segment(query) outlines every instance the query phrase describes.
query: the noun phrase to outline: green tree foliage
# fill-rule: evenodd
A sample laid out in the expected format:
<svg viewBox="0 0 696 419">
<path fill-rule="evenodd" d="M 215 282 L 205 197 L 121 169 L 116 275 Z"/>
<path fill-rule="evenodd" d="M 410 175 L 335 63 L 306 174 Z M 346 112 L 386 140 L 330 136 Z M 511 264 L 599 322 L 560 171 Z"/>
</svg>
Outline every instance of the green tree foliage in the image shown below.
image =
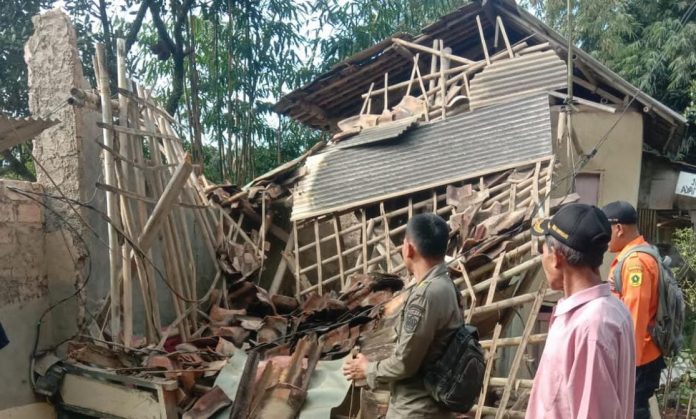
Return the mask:
<svg viewBox="0 0 696 419">
<path fill-rule="evenodd" d="M 693 109 L 694 80 L 696 80 L 696 12 L 691 12 L 692 1 L 672 0 L 573 0 L 573 38 L 579 46 L 645 92 L 689 117 L 692 123 L 696 121 Z M 567 34 L 567 0 L 527 0 L 528 4 L 540 18 L 563 34 Z M 691 102 L 692 112 L 686 112 Z"/>
<path fill-rule="evenodd" d="M 325 69 L 342 60 L 388 37 L 400 32 L 416 34 L 425 26 L 440 17 L 467 3 L 467 0 L 356 0 L 352 1 L 334 0 L 316 0 L 313 5 L 313 11 L 318 17 L 317 28 L 310 44 L 319 57 L 319 67 Z M 329 36 L 324 36 L 323 31 L 328 27 L 332 29 Z"/>
</svg>

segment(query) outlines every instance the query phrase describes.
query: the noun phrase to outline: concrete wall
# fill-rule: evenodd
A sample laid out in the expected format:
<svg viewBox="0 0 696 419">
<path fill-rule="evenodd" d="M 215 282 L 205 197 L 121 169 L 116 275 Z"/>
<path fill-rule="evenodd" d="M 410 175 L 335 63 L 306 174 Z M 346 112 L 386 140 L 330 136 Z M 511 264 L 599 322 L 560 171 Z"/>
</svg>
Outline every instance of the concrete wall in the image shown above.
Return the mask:
<svg viewBox="0 0 696 419">
<path fill-rule="evenodd" d="M 34 402 L 35 397 L 29 384 L 30 357 L 36 336 L 36 325 L 41 315 L 49 305 L 49 288 L 45 260 L 44 231 L 43 227 L 44 215 L 41 195 L 31 195 L 43 192 L 40 185 L 27 182 L 4 180 L 0 182 L 0 320 L 10 341 L 9 345 L 0 351 L 0 410 Z M 49 316 L 42 329 L 41 343 L 52 342 L 52 331 Z M 25 191 L 39 202 L 12 191 L 9 187 Z"/>
<path fill-rule="evenodd" d="M 598 204 L 599 208 L 615 200 L 625 200 L 637 206 L 641 175 L 643 132 L 643 115 L 637 112 L 627 111 L 622 118 L 620 112 L 613 114 L 581 107 L 578 113 L 573 114 L 572 121 L 575 135 L 585 153 L 589 153 L 620 117 L 619 122 L 611 131 L 597 153 L 580 172 L 586 173 L 598 173 L 600 177 Z M 567 143 L 555 143 L 556 158 L 560 165 L 556 173 L 556 179 L 564 178 L 570 171 L 570 165 L 567 156 Z M 552 196 L 557 197 L 563 195 L 570 190 L 570 179 L 560 183 Z M 601 270 L 605 277 L 614 254 L 607 253 Z M 558 112 L 552 114 L 552 126 L 557 126 Z"/>
<path fill-rule="evenodd" d="M 95 139 L 100 138 L 100 131 L 96 126 L 98 113 L 64 105 L 72 87 L 90 88 L 84 76 L 77 46 L 76 34 L 68 16 L 58 8 L 33 17 L 34 32 L 25 45 L 25 61 L 28 69 L 29 103 L 31 114 L 59 119 L 61 123 L 48 129 L 34 139 L 33 152 L 37 162 L 37 180 L 48 194 L 87 203 L 101 210 L 106 207 L 104 193 L 97 190 L 95 184 L 101 177 L 100 151 Z M 74 334 L 79 324 L 87 318 L 84 307 L 94 312 L 108 289 L 108 269 L 97 269 L 101 266 L 108 266 L 106 239 L 106 226 L 99 214 L 77 205 L 70 205 L 61 199 L 47 198 L 46 205 L 52 210 L 46 212 L 46 244 L 53 251 L 46 253 L 52 302 L 71 294 L 83 281 L 90 280 L 86 292 L 56 308 L 55 316 L 66 320 L 55 324 L 56 339 L 62 340 Z M 101 237 L 91 233 L 94 228 Z M 88 227 L 83 220 L 93 227 Z"/>
</svg>

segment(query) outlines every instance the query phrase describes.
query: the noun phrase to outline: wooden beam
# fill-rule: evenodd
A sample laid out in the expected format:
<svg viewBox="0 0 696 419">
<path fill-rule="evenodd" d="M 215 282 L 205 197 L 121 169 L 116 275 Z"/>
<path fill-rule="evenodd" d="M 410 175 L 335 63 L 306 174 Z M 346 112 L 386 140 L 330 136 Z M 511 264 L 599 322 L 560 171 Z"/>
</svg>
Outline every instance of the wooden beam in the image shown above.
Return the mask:
<svg viewBox="0 0 696 419">
<path fill-rule="evenodd" d="M 487 46 L 481 22 L 479 15 L 476 15 L 476 20 L 480 37 L 481 42 L 483 51 L 484 53 L 486 64 L 489 65 L 491 64 L 491 60 L 489 55 Z"/>
</svg>

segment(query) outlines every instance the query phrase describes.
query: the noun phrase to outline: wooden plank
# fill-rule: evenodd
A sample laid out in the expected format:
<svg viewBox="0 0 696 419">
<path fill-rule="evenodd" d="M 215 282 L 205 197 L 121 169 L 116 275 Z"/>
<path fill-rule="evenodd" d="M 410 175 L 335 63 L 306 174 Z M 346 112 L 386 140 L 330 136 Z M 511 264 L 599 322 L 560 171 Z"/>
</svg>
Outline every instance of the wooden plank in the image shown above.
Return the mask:
<svg viewBox="0 0 696 419">
<path fill-rule="evenodd" d="M 70 406 L 95 412 L 108 417 L 153 418 L 167 418 L 166 413 L 161 411 L 158 401 L 153 392 L 111 383 L 93 378 L 69 373 L 64 376 L 60 388 L 60 392 L 63 403 Z"/>
<path fill-rule="evenodd" d="M 495 361 L 497 348 L 497 341 L 500 335 L 502 328 L 501 324 L 497 322 L 493 333 L 492 344 L 487 354 L 487 359 L 482 388 L 479 397 L 476 412 L 475 419 L 480 419 L 483 412 L 483 406 L 484 408 L 491 373 Z"/>
<path fill-rule="evenodd" d="M 477 15 L 476 18 L 477 25 L 484 54 L 486 63 L 487 65 L 491 65 L 491 60 L 489 55 L 484 33 L 479 15 Z"/>
<path fill-rule="evenodd" d="M 518 347 L 509 370 L 508 377 L 508 381 L 505 386 L 503 392 L 499 405 L 499 409 L 496 415 L 496 419 L 503 418 L 507 410 L 507 404 L 509 400 L 511 391 L 524 355 L 528 341 L 535 324 L 540 308 L 545 297 L 548 285 L 546 281 L 541 281 L 541 285 L 533 301 L 534 301 L 530 309 L 530 314 L 527 320 L 522 336 L 522 340 Z"/>
<path fill-rule="evenodd" d="M 141 250 L 145 251 L 150 248 L 165 220 L 166 215 L 170 212 L 185 183 L 192 170 L 191 157 L 187 154 L 184 160 L 178 168 L 166 186 L 152 213 L 146 223 L 141 234 L 138 239 L 138 244 Z"/>
<path fill-rule="evenodd" d="M 121 296 L 119 285 L 120 246 L 118 242 L 118 230 L 120 226 L 120 218 L 117 207 L 117 197 L 112 193 L 106 192 L 107 215 L 111 221 L 108 225 L 108 234 L 110 269 L 110 285 L 111 307 L 110 321 L 111 333 L 115 341 L 119 341 L 121 333 Z M 106 68 L 105 52 L 104 45 L 98 42 L 95 44 L 97 69 L 95 69 L 99 83 L 99 87 L 102 104 L 102 123 L 106 125 L 112 124 L 111 97 L 109 86 L 109 79 Z M 105 150 L 103 154 L 105 183 L 111 186 L 115 186 L 115 173 L 113 157 Z M 103 133 L 103 142 L 107 147 L 114 148 L 112 132 L 104 128 Z"/>
</svg>

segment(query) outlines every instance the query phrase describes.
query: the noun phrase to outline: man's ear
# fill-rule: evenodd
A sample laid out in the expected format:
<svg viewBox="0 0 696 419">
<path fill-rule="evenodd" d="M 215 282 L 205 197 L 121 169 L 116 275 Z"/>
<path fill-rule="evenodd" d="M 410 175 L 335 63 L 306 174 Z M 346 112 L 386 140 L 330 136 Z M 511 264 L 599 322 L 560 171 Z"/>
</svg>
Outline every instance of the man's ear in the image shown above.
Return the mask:
<svg viewBox="0 0 696 419">
<path fill-rule="evenodd" d="M 405 256 L 410 259 L 414 258 L 415 252 L 415 248 L 412 243 L 408 240 L 405 240 L 404 244 L 404 248 Z"/>
<path fill-rule="evenodd" d="M 556 269 L 560 269 L 565 263 L 566 262 L 565 257 L 562 253 L 555 249 L 551 249 L 551 253 L 552 259 L 551 258 L 552 266 Z"/>
<path fill-rule="evenodd" d="M 617 237 L 621 237 L 623 236 L 625 232 L 624 227 L 622 224 L 616 224 L 616 233 Z"/>
</svg>

